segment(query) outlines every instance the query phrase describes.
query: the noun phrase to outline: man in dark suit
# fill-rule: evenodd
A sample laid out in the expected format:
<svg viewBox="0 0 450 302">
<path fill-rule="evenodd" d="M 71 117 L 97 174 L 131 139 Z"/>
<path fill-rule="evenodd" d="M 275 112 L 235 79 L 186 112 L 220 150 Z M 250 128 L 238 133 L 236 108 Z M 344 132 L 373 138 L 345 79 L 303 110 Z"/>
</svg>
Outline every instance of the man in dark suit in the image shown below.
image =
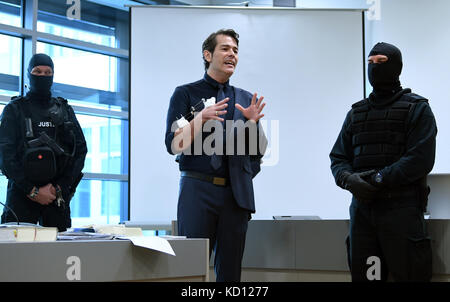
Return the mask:
<svg viewBox="0 0 450 302">
<path fill-rule="evenodd" d="M 202 80 L 177 87 L 172 95 L 168 111 L 165 142 L 169 154 L 177 154 L 181 175 L 177 218 L 179 235 L 195 238 L 210 238 L 210 253 L 215 250 L 215 269 L 217 281 L 240 281 L 242 259 L 248 222 L 255 210 L 254 196 L 252 179 L 260 170 L 260 163 L 267 144 L 267 140 L 257 121 L 265 115 L 261 113 L 265 105 L 261 97 L 230 85 L 228 80 L 234 73 L 238 60 L 238 51 L 239 35 L 233 30 L 219 30 L 208 37 L 203 44 L 203 57 L 206 71 Z"/>
</svg>

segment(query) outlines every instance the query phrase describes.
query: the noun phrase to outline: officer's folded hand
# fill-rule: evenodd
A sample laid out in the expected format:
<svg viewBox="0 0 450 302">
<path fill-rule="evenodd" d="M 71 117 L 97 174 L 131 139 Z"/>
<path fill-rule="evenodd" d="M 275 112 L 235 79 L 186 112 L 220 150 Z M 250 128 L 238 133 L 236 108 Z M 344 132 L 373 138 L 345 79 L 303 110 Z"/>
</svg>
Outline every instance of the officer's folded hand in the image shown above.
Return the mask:
<svg viewBox="0 0 450 302">
<path fill-rule="evenodd" d="M 380 189 L 374 186 L 365 180 L 365 178 L 369 177 L 376 172 L 373 170 L 369 170 L 371 171 L 360 172 L 349 174 L 345 179 L 345 185 L 346 189 L 350 191 L 354 196 L 357 200 L 370 202 L 370 201 L 374 200 L 376 196 Z"/>
<path fill-rule="evenodd" d="M 48 205 L 52 203 L 56 198 L 56 195 L 52 192 L 56 192 L 55 189 L 52 184 L 48 184 L 39 188 L 38 194 L 33 197 L 28 196 L 30 199 L 42 205 Z"/>
</svg>

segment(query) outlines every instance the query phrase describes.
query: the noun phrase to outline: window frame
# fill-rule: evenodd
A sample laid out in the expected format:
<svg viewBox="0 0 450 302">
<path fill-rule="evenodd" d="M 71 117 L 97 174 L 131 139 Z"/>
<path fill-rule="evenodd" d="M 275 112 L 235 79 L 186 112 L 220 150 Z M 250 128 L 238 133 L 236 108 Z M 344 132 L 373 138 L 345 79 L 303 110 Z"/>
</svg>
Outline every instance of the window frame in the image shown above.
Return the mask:
<svg viewBox="0 0 450 302">
<path fill-rule="evenodd" d="M 114 57 L 121 59 L 129 60 L 129 49 L 111 47 L 83 41 L 37 31 L 38 7 L 38 0 L 22 0 L 21 7 L 21 13 L 22 26 L 18 27 L 0 23 L 0 34 L 20 38 L 22 39 L 22 56 L 20 74 L 19 94 L 23 96 L 25 89 L 25 82 L 26 66 L 32 55 L 36 53 L 37 43 L 39 42 L 51 44 Z M 75 105 L 71 105 L 76 114 L 81 114 L 127 120 L 128 124 L 126 131 L 122 131 L 122 145 L 126 142 L 128 146 L 127 150 L 122 148 L 122 163 L 125 171 L 128 171 L 129 159 L 129 114 L 128 110 L 117 110 L 106 108 L 93 108 L 87 104 L 84 106 L 79 104 Z M 128 187 L 129 179 L 128 172 L 125 174 L 97 173 L 84 173 L 83 180 L 118 181 L 125 183 Z M 128 189 L 120 197 L 121 202 L 120 206 L 120 222 L 129 220 L 129 198 Z M 74 91 L 83 92 L 87 88 L 69 85 L 64 85 L 66 89 Z M 5 105 L 10 101 L 10 97 L 5 95 L 0 95 L 0 103 Z M 129 105 L 129 92 L 126 99 Z M 79 24 L 73 28 L 79 30 Z M 129 87 L 129 78 L 125 84 Z M 100 199 L 93 202 L 101 203 Z M 67 22 L 66 27 L 71 23 Z M 125 24 L 129 26 L 129 22 Z"/>
</svg>

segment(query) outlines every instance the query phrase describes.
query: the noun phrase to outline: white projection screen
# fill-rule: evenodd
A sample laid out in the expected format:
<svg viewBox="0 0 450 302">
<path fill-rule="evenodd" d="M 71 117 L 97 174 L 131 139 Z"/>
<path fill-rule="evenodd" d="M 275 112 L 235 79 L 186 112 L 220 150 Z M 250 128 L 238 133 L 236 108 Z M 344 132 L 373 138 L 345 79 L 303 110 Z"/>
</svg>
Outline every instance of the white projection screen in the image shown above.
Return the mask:
<svg viewBox="0 0 450 302">
<path fill-rule="evenodd" d="M 135 6 L 131 8 L 130 99 L 130 168 L 129 175 L 130 221 L 169 223 L 176 219 L 180 172 L 174 156 L 167 153 L 164 143 L 167 111 L 171 95 L 177 86 L 199 80 L 203 77 L 202 44 L 209 34 L 223 28 L 232 28 L 240 34 L 238 66 L 229 83 L 264 97 L 266 102 L 263 121 L 270 144 L 261 171 L 254 179 L 256 211 L 252 219 L 270 219 L 274 216 L 318 216 L 323 219 L 349 219 L 348 211 L 351 195 L 335 185 L 331 172 L 329 154 L 351 105 L 364 97 L 363 14 L 361 10 L 311 10 L 267 8 Z"/>
</svg>

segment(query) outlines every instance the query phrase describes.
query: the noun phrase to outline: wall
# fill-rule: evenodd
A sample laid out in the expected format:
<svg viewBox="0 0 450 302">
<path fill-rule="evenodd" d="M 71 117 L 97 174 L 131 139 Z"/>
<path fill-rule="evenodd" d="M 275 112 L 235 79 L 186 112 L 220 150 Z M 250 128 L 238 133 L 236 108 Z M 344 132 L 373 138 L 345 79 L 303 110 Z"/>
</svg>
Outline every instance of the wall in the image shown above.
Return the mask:
<svg viewBox="0 0 450 302">
<path fill-rule="evenodd" d="M 427 98 L 435 116 L 438 129 L 435 166 L 428 179 L 431 190 L 428 209 L 431 218 L 450 219 L 450 121 L 449 117 L 450 109 L 450 91 L 448 87 L 450 80 L 450 61 L 446 58 L 450 51 L 450 20 L 447 15 L 450 10 L 450 1 L 442 0 L 429 1 L 419 0 L 380 0 L 378 20 L 366 20 L 366 52 L 368 53 L 374 44 L 381 41 L 393 44 L 400 48 L 403 58 L 403 69 L 400 79 L 404 88 L 410 88 L 414 92 Z M 371 85 L 367 85 L 368 93 Z"/>
</svg>

